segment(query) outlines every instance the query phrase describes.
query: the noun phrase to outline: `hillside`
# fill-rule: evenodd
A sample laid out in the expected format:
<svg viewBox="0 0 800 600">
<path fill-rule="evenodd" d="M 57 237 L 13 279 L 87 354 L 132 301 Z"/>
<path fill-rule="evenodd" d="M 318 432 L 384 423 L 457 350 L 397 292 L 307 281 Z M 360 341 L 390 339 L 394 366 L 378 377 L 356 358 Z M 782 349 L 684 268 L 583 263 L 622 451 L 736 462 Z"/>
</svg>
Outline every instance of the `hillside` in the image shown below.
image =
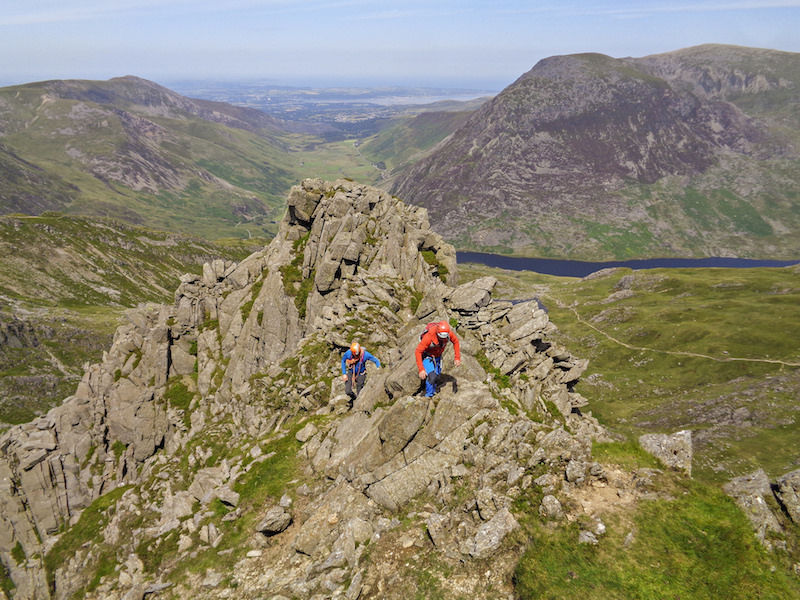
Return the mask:
<svg viewBox="0 0 800 600">
<path fill-rule="evenodd" d="M 142 303 L 170 301 L 180 278 L 186 271 L 200 273 L 203 264 L 221 257 L 233 260 L 242 258 L 259 246 L 256 241 L 229 240 L 225 243 L 212 243 L 200 238 L 129 226 L 117 221 L 46 213 L 37 217 L 17 215 L 0 216 L 0 254 L 4 257 L 0 274 L 0 429 L 8 424 L 25 422 L 44 413 L 74 391 L 86 363 L 96 361 L 110 344 L 115 330 L 125 311 Z"/>
<path fill-rule="evenodd" d="M 643 434 L 685 429 L 693 429 L 694 477 L 717 485 L 760 468 L 773 476 L 800 466 L 800 408 L 795 400 L 800 394 L 800 351 L 793 340 L 800 334 L 800 267 L 741 269 L 713 268 L 631 270 L 627 268 L 607 269 L 581 279 L 555 277 L 465 264 L 459 265 L 460 281 L 494 275 L 499 281 L 495 295 L 506 298 L 540 298 L 559 330 L 551 336 L 590 361 L 581 384 L 581 393 L 589 400 L 594 415 L 613 433 L 631 439 Z"/>
<path fill-rule="evenodd" d="M 546 58 L 483 106 L 427 157 L 397 175 L 390 187 L 392 193 L 429 209 L 433 226 L 460 249 L 594 260 L 618 258 L 722 256 L 796 258 L 800 253 L 798 202 L 800 139 L 800 55 L 763 50 L 709 45 L 638 59 L 614 59 L 597 53 Z"/>
<path fill-rule="evenodd" d="M 286 191 L 299 177 L 294 173 L 299 161 L 291 159 L 292 146 L 303 139 L 282 129 L 282 123 L 256 110 L 183 97 L 151 82 L 131 76 L 103 81 L 52 81 L 0 88 L 0 213 L 38 214 L 45 210 L 118 218 L 133 224 L 215 238 L 274 235 Z"/>
<path fill-rule="evenodd" d="M 45 415 L 9 430 L 0 440 L 0 557 L 8 576 L 0 577 L 3 589 L 18 600 L 56 598 L 296 598 L 304 600 L 441 598 L 456 599 L 660 597 L 749 599 L 758 595 L 787 600 L 800 594 L 797 576 L 800 470 L 770 478 L 759 472 L 726 485 L 726 493 L 692 479 L 692 432 L 648 436 L 626 443 L 615 442 L 579 391 L 588 364 L 555 339 L 557 327 L 535 300 L 512 303 L 495 298 L 496 277 L 480 277 L 459 285 L 454 249 L 430 228 L 427 212 L 376 189 L 346 181 L 305 180 L 289 192 L 287 212 L 272 243 L 235 264 L 215 259 L 198 275 L 183 276 L 171 304 L 150 304 L 130 311 L 101 361 L 87 367 L 75 393 Z M 449 346 L 437 395 L 422 394 L 414 355 L 425 323 L 446 319 L 460 339 L 461 365 Z M 341 352 L 357 339 L 381 360 L 380 369 L 369 365 L 367 384 L 350 408 L 340 375 Z"/>
<path fill-rule="evenodd" d="M 47 210 L 120 219 L 132 224 L 212 238 L 274 236 L 289 186 L 310 175 L 333 179 L 344 177 L 377 184 L 386 169 L 411 163 L 454 130 L 468 112 L 482 101 L 433 103 L 429 105 L 391 106 L 383 114 L 377 105 L 362 103 L 344 108 L 336 102 L 315 104 L 314 96 L 282 112 L 288 120 L 280 120 L 254 108 L 203 99 L 188 98 L 149 81 L 130 76 L 101 81 L 51 81 L 0 88 L 0 214 L 17 213 L 35 215 Z"/>
<path fill-rule="evenodd" d="M 394 119 L 391 125 L 376 135 L 368 139 L 361 147 L 361 152 L 375 163 L 382 163 L 384 169 L 396 172 L 409 166 L 432 150 L 434 146 L 440 142 L 458 128 L 473 111 L 450 111 L 439 110 L 437 111 L 426 111 L 416 116 Z"/>
</svg>

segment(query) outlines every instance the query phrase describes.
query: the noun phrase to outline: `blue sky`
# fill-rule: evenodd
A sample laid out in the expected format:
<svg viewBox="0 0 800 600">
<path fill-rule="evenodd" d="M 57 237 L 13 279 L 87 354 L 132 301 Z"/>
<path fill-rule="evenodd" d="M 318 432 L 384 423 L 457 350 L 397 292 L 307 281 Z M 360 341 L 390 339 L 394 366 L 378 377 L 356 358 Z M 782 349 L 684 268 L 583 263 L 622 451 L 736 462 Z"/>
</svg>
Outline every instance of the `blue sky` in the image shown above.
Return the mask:
<svg viewBox="0 0 800 600">
<path fill-rule="evenodd" d="M 0 0 L 0 85 L 66 78 L 102 79 L 131 74 L 161 83 L 189 79 L 254 80 L 291 85 L 429 85 L 500 90 L 547 56 L 584 52 L 600 52 L 614 57 L 643 56 L 706 43 L 719 43 L 800 52 L 800 0 L 607 0 L 603 1 L 441 0 L 388 2 L 371 0 Z"/>
</svg>

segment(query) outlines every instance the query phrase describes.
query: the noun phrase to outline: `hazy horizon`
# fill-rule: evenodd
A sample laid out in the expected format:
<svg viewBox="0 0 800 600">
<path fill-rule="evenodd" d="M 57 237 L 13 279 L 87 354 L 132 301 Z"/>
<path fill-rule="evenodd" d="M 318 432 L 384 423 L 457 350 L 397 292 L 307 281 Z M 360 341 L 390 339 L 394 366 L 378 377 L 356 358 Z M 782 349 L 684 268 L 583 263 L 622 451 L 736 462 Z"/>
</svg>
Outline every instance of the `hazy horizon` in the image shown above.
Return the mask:
<svg viewBox="0 0 800 600">
<path fill-rule="evenodd" d="M 473 0 L 410 0 L 399 6 L 368 0 L 122 0 L 112 3 L 95 0 L 72 0 L 57 6 L 48 0 L 30 0 L 23 3 L 7 3 L 0 17 L 0 83 L 4 86 L 54 79 L 104 80 L 130 74 L 162 84 L 189 79 L 222 82 L 264 81 L 294 87 L 376 87 L 387 86 L 463 88 L 500 91 L 541 60 L 554 55 L 597 52 L 617 58 L 647 56 L 711 42 L 800 53 L 800 0 L 690 0 L 680 5 L 664 0 L 612 0 L 603 4 L 586 0 L 569 0 L 556 4 L 534 4 L 520 0 L 477 1 Z"/>
</svg>

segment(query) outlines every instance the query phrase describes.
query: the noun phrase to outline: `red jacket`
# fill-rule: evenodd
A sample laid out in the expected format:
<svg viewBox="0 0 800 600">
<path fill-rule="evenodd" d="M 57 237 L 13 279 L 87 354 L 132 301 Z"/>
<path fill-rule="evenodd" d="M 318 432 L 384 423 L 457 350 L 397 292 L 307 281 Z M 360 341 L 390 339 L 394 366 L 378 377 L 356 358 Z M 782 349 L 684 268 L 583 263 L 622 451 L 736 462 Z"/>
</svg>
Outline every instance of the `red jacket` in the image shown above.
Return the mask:
<svg viewBox="0 0 800 600">
<path fill-rule="evenodd" d="M 435 330 L 430 330 L 424 334 L 415 352 L 418 369 L 420 371 L 424 370 L 423 363 L 423 357 L 428 356 L 437 357 L 442 355 L 447 345 L 448 340 L 439 338 Z M 449 340 L 453 343 L 455 356 L 455 360 L 460 360 L 460 343 L 458 338 L 454 331 L 450 331 Z"/>
</svg>

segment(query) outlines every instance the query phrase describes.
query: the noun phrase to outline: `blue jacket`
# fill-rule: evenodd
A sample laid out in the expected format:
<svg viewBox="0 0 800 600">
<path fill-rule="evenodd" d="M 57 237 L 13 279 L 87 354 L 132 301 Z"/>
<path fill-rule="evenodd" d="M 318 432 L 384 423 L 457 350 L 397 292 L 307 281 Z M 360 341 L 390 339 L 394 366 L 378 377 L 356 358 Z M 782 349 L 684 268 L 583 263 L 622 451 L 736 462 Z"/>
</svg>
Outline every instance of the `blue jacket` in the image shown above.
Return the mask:
<svg viewBox="0 0 800 600">
<path fill-rule="evenodd" d="M 372 361 L 380 369 L 380 361 L 363 348 L 362 349 L 362 354 L 359 361 L 350 368 L 355 368 L 355 374 L 357 375 L 366 372 L 366 360 Z M 352 352 L 348 349 L 344 354 L 341 361 L 342 374 L 346 374 L 348 370 L 346 361 L 352 359 Z"/>
</svg>

